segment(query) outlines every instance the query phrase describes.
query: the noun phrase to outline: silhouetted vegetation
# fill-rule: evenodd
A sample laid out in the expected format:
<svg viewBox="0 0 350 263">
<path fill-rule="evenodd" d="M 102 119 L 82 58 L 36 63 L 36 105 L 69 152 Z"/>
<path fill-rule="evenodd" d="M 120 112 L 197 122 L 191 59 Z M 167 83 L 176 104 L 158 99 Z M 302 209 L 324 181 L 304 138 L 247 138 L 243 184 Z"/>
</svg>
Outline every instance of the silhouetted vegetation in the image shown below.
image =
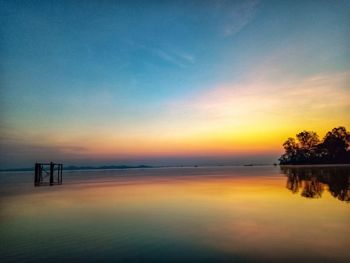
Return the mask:
<svg viewBox="0 0 350 263">
<path fill-rule="evenodd" d="M 288 178 L 286 187 L 294 193 L 301 192 L 301 196 L 308 198 L 320 198 L 326 186 L 328 186 L 328 190 L 332 196 L 342 201 L 350 202 L 350 168 L 345 166 L 331 167 L 283 167 L 282 165 L 281 169 L 282 173 L 286 174 Z"/>
<path fill-rule="evenodd" d="M 280 164 L 333 164 L 350 163 L 350 152 L 349 148 L 350 142 L 350 134 L 345 127 L 339 127 L 333 129 L 326 134 L 322 141 L 320 141 L 318 136 L 315 132 L 309 131 L 303 131 L 296 135 L 296 138 L 289 138 L 284 142 L 283 146 L 286 152 L 279 158 Z"/>
</svg>

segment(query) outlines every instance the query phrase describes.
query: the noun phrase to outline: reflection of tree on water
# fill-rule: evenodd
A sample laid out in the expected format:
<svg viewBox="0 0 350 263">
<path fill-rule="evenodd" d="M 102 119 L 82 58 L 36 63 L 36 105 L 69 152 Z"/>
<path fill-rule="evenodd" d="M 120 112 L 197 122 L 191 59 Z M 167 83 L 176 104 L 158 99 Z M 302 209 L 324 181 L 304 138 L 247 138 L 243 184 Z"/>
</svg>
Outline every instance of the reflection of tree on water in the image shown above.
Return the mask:
<svg viewBox="0 0 350 263">
<path fill-rule="evenodd" d="M 323 188 L 323 184 L 318 181 L 316 177 L 313 177 L 309 180 L 304 181 L 304 187 L 303 191 L 301 195 L 308 198 L 319 198 L 322 196 Z"/>
<path fill-rule="evenodd" d="M 301 189 L 301 195 L 307 198 L 320 198 L 322 195 L 324 189 L 324 185 L 328 185 L 328 189 L 332 196 L 342 201 L 350 202 L 350 167 L 281 167 L 282 173 L 286 174 L 288 178 L 286 187 L 294 193 L 298 193 Z"/>
<path fill-rule="evenodd" d="M 293 192 L 294 193 L 295 193 L 299 192 L 299 188 L 301 188 L 302 187 L 301 180 L 297 174 L 291 173 L 288 176 L 287 184 L 287 188 Z"/>
</svg>

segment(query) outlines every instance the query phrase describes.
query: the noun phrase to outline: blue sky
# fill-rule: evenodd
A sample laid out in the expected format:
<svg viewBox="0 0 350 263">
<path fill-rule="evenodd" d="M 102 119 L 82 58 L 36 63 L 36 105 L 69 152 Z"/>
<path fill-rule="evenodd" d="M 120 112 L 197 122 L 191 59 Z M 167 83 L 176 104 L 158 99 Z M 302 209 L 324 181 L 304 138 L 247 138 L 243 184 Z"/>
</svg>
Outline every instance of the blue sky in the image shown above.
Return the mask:
<svg viewBox="0 0 350 263">
<path fill-rule="evenodd" d="M 250 89 L 244 87 L 254 84 L 251 94 L 268 93 L 266 104 L 275 92 L 281 92 L 281 99 L 291 84 L 299 83 L 303 88 L 294 88 L 297 94 L 307 89 L 311 79 L 324 78 L 321 87 L 337 100 L 336 104 L 323 108 L 324 112 L 339 112 L 338 118 L 331 122 L 328 116 L 314 118 L 314 112 L 298 125 L 286 123 L 290 130 L 277 129 L 272 132 L 283 137 L 287 133 L 309 128 L 322 132 L 334 125 L 348 125 L 350 121 L 345 117 L 350 107 L 341 99 L 349 95 L 348 83 L 350 66 L 349 55 L 350 1 L 64 1 L 0 1 L 1 40 L 0 44 L 1 102 L 2 166 L 29 164 L 36 158 L 43 159 L 46 155 L 51 158 L 76 161 L 87 160 L 97 162 L 150 158 L 146 151 L 152 144 L 161 148 L 165 141 L 177 141 L 177 146 L 169 144 L 166 150 L 152 153 L 154 158 L 177 156 L 183 147 L 183 156 L 218 155 L 220 149 L 198 147 L 203 141 L 199 141 L 186 153 L 187 142 L 194 137 L 208 138 L 215 144 L 215 138 L 227 137 L 237 124 L 228 124 L 232 116 L 246 123 L 246 114 L 235 113 L 217 123 L 217 117 L 209 118 L 204 109 L 211 99 L 207 94 L 224 88 L 232 92 Z M 135 137 L 144 148 L 142 152 L 126 146 L 119 148 L 120 142 L 133 144 Z M 263 146 L 259 154 L 265 158 L 274 160 L 279 151 L 263 152 Z M 116 149 L 105 147 L 100 149 L 94 148 L 96 144 L 103 145 L 101 138 L 112 142 Z M 246 127 L 261 129 L 261 123 L 253 123 Z M 220 116 L 229 109 L 216 106 Z M 239 135 L 232 131 L 233 136 L 239 141 L 245 141 Z M 192 100 L 196 106 L 198 100 L 202 102 L 198 109 L 193 109 Z M 224 155 L 240 154 L 226 149 Z M 163 142 L 156 140 L 159 134 L 166 137 Z M 270 111 L 280 111 L 282 103 Z M 322 95 L 313 102 L 321 104 Z M 180 126 L 175 136 L 170 132 Z M 319 93 L 316 86 L 312 83 L 315 93 Z M 311 123 L 310 127 L 304 127 L 305 123 Z M 234 147 L 232 141 L 225 144 Z M 193 125 L 200 128 L 193 130 Z"/>
</svg>

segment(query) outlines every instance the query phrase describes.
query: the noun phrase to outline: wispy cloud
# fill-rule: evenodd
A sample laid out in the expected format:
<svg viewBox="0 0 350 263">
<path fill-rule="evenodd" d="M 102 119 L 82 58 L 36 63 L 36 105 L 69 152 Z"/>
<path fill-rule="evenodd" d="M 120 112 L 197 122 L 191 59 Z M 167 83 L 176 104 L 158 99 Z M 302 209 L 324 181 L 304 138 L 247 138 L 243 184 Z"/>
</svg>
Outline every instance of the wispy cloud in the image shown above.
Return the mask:
<svg viewBox="0 0 350 263">
<path fill-rule="evenodd" d="M 169 52 L 167 52 L 161 49 L 152 49 L 152 53 L 162 60 L 171 64 L 177 66 L 181 68 L 185 68 L 186 66 L 185 61 L 183 61 L 176 56 Z"/>
<path fill-rule="evenodd" d="M 41 161 L 45 162 L 52 161 L 60 162 L 64 161 L 68 163 L 75 159 L 84 157 L 84 155 L 88 153 L 88 149 L 82 146 L 66 145 L 59 145 L 55 144 L 45 141 L 29 141 L 20 137 L 12 138 L 7 137 L 5 141 L 5 137 L 0 139 L 0 166 L 2 168 L 15 166 L 19 163 L 24 166 L 32 166 L 36 162 Z"/>
<path fill-rule="evenodd" d="M 173 51 L 173 55 L 174 54 L 180 58 L 188 62 L 188 63 L 192 63 L 195 62 L 195 58 L 194 55 L 189 54 L 181 51 Z"/>
<path fill-rule="evenodd" d="M 188 53 L 174 49 L 168 48 L 148 48 L 147 50 L 158 57 L 164 61 L 181 68 L 185 68 L 195 62 L 195 57 L 192 55 Z"/>
<path fill-rule="evenodd" d="M 143 50 L 147 52 L 147 53 L 160 59 L 170 64 L 181 68 L 185 68 L 195 62 L 195 56 L 185 51 L 181 50 L 178 48 L 171 47 L 167 46 L 150 46 L 143 44 L 138 43 L 135 41 L 128 39 L 124 41 L 126 42 L 125 43 L 134 48 Z"/>
<path fill-rule="evenodd" d="M 258 8 L 259 2 L 258 0 L 251 1 L 244 1 L 243 3 L 237 4 L 231 2 L 227 2 L 221 5 L 220 6 L 219 10 L 221 14 L 225 14 L 223 18 L 222 32 L 224 36 L 233 36 L 239 32 L 247 25 L 252 21 L 255 15 Z"/>
<path fill-rule="evenodd" d="M 203 133 L 221 135 L 229 133 L 233 136 L 243 137 L 248 133 L 258 133 L 262 131 L 269 131 L 274 132 L 280 136 L 285 136 L 286 130 L 293 131 L 303 129 L 312 129 L 323 132 L 335 125 L 350 125 L 347 115 L 350 109 L 350 86 L 350 71 L 339 73 L 320 74 L 289 82 L 265 80 L 254 81 L 254 78 L 241 83 L 215 87 L 184 101 L 177 101 L 169 105 L 169 119 L 181 120 L 172 126 L 185 127 L 189 131 L 199 131 Z M 266 143 L 270 143 L 267 139 Z"/>
</svg>

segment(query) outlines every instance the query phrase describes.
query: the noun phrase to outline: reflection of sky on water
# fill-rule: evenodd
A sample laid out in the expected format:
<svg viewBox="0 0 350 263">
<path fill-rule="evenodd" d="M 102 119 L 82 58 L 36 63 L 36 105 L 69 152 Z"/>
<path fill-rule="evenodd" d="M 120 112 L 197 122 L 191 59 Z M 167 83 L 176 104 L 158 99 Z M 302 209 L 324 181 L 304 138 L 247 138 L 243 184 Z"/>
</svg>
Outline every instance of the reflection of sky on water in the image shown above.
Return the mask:
<svg viewBox="0 0 350 263">
<path fill-rule="evenodd" d="M 286 177 L 280 174 L 279 168 L 271 167 L 246 167 L 242 168 L 193 168 L 79 172 L 64 174 L 64 185 L 56 187 L 45 187 L 33 188 L 27 175 L 26 191 L 9 194 L 2 190 L 0 220 L 1 257 L 6 261 L 11 259 L 17 261 L 21 259 L 59 261 L 68 259 L 85 260 L 143 260 L 154 261 L 205 260 L 254 262 L 259 261 L 277 262 L 281 261 L 290 262 L 300 261 L 319 262 L 346 262 L 350 257 L 347 246 L 350 234 L 348 223 L 350 216 L 349 208 L 347 202 L 340 202 L 327 191 L 323 190 L 321 199 L 297 198 L 285 189 Z M 7 180 L 7 186 L 12 185 Z"/>
</svg>

